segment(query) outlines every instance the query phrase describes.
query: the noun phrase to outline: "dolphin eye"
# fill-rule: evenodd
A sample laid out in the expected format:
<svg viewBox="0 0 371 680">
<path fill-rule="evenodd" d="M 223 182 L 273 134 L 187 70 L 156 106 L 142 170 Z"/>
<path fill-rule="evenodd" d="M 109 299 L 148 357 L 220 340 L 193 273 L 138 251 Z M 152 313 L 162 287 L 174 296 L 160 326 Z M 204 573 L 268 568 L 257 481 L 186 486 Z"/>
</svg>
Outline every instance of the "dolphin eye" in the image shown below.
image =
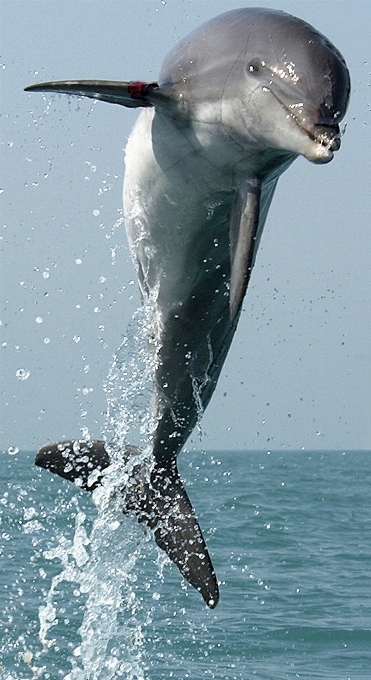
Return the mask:
<svg viewBox="0 0 371 680">
<path fill-rule="evenodd" d="M 249 61 L 251 62 L 248 63 L 247 70 L 249 74 L 258 75 L 265 63 L 256 58 Z"/>
</svg>

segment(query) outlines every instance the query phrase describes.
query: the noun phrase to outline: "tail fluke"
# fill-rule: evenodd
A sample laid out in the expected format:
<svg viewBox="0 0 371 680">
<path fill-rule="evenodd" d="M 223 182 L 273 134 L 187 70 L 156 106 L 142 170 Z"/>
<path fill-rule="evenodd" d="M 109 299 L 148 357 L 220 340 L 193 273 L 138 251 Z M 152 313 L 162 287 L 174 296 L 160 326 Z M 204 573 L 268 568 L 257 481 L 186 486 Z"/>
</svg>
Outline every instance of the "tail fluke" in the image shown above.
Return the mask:
<svg viewBox="0 0 371 680">
<path fill-rule="evenodd" d="M 109 456 L 106 450 L 104 441 L 87 441 L 68 440 L 60 442 L 48 444 L 43 447 L 38 453 L 35 460 L 35 464 L 48 470 L 66 479 L 75 483 L 81 488 L 88 491 L 92 491 L 99 485 L 102 471 L 110 465 L 110 461 Z"/>
<path fill-rule="evenodd" d="M 139 499 L 140 507 L 136 512 L 139 521 L 144 521 L 154 532 L 156 543 L 178 567 L 181 573 L 188 582 L 199 591 L 207 605 L 211 608 L 215 607 L 219 598 L 218 584 L 211 560 L 198 522 L 194 511 L 180 478 L 174 461 L 170 468 L 155 466 L 151 474 L 151 480 L 144 499 Z"/>
<path fill-rule="evenodd" d="M 139 521 L 144 523 L 153 531 L 157 544 L 177 566 L 188 582 L 199 591 L 207 605 L 211 608 L 216 606 L 219 596 L 217 580 L 203 536 L 195 514 L 187 494 L 183 486 L 174 460 L 168 467 L 155 465 L 151 472 L 149 480 L 145 481 L 138 474 L 138 467 L 133 468 L 134 475 L 127 488 L 122 490 L 124 498 L 124 512 L 131 512 L 136 515 Z M 103 470 L 109 466 L 110 460 L 103 441 L 66 441 L 47 445 L 40 450 L 36 457 L 35 464 L 76 483 L 80 488 L 92 491 L 99 485 Z M 128 447 L 127 454 L 131 451 L 137 455 L 139 451 L 136 447 Z"/>
</svg>

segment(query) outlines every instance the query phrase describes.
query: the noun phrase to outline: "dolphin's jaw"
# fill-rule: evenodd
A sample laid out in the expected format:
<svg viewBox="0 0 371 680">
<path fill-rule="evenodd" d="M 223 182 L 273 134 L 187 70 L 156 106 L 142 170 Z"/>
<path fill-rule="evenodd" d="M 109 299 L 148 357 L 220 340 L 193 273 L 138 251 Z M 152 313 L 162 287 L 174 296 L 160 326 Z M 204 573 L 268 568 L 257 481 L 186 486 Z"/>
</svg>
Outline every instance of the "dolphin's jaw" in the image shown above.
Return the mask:
<svg viewBox="0 0 371 680">
<path fill-rule="evenodd" d="M 300 117 L 296 112 L 295 105 L 286 105 L 271 88 L 270 90 L 271 94 L 285 111 L 287 120 L 292 122 L 306 138 L 306 142 L 302 150 L 297 151 L 310 161 L 319 164 L 324 164 L 330 162 L 334 156 L 334 152 L 340 149 L 341 143 L 341 136 L 339 126 L 335 119 L 328 124 L 312 123 L 307 122 L 304 116 Z"/>
<path fill-rule="evenodd" d="M 293 116 L 291 116 L 295 123 L 307 138 L 309 142 L 305 147 L 301 153 L 306 159 L 317 164 L 324 164 L 330 162 L 334 156 L 334 152 L 340 148 L 341 143 L 340 135 L 337 130 L 334 135 L 329 134 L 329 130 L 335 130 L 335 127 L 328 130 L 317 130 L 316 127 L 322 127 L 314 125 L 307 126 Z"/>
<path fill-rule="evenodd" d="M 223 101 L 222 106 L 221 125 L 227 138 L 239 146 L 246 156 L 238 163 L 239 167 L 243 167 L 243 160 L 260 175 L 277 162 L 281 165 L 284 155 L 299 155 L 316 164 L 324 164 L 330 162 L 341 145 L 341 132 L 335 115 L 325 120 L 316 119 L 317 111 L 313 105 L 313 112 L 302 104 L 285 102 L 278 92 L 271 87 L 264 85 L 255 90 L 254 97 L 246 100 L 239 93 L 234 100 Z M 249 106 L 253 106 L 256 119 L 258 116 L 261 129 L 257 131 L 255 119 L 242 115 L 236 120 L 236 111 L 243 111 Z M 286 168 L 282 167 L 281 174 Z"/>
<path fill-rule="evenodd" d="M 309 160 L 318 164 L 322 164 L 332 161 L 335 152 L 340 149 L 341 144 L 340 131 L 338 124 L 327 125 L 313 124 L 306 124 L 305 121 L 301 120 L 291 112 L 289 112 L 290 117 L 294 122 L 313 143 L 303 155 Z"/>
<path fill-rule="evenodd" d="M 305 154 L 307 159 L 315 163 L 321 164 L 329 162 L 333 159 L 334 153 L 339 149 L 341 144 L 340 135 L 338 130 L 338 126 L 331 128 L 327 131 L 325 130 L 321 132 L 317 131 L 315 126 L 311 128 L 301 125 L 303 130 L 314 143 L 313 154 Z M 335 135 L 330 135 L 327 133 L 331 130 L 335 130 Z"/>
</svg>

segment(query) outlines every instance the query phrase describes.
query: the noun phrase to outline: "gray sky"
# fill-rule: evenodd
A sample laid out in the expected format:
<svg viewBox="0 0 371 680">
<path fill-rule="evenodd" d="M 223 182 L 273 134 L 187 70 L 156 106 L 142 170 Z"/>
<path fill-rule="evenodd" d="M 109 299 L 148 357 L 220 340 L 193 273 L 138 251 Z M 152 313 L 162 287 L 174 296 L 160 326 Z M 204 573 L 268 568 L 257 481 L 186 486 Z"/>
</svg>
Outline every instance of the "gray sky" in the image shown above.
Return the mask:
<svg viewBox="0 0 371 680">
<path fill-rule="evenodd" d="M 102 388 L 114 353 L 139 302 L 134 272 L 128 254 L 123 225 L 114 226 L 120 216 L 123 172 L 123 150 L 136 114 L 121 107 L 53 95 L 25 94 L 22 87 L 37 81 L 86 78 L 155 80 L 164 57 L 176 41 L 205 20 L 226 10 L 249 4 L 239 0 L 119 0 L 115 1 L 1 0 L 1 90 L 2 94 L 1 189 L 2 258 L 1 273 L 1 448 L 36 449 L 47 441 L 80 435 L 81 428 L 88 427 L 92 435 L 99 438 L 107 402 Z M 332 40 L 345 56 L 352 76 L 352 96 L 342 148 L 330 165 L 316 166 L 300 158 L 279 181 L 253 274 L 240 324 L 216 391 L 202 423 L 202 443 L 195 434 L 192 443 L 203 448 L 278 449 L 371 449 L 370 229 L 371 71 L 370 37 L 371 3 L 348 0 L 268 1 L 251 4 L 283 9 L 308 21 Z"/>
</svg>

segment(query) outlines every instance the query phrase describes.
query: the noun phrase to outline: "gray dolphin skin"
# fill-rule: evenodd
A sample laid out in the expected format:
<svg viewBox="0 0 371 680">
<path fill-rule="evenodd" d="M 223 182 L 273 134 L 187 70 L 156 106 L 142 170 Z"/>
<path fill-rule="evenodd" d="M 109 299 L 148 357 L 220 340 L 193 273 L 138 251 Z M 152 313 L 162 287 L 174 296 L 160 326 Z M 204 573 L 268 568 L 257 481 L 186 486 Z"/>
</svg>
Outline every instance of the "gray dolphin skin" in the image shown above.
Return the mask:
<svg viewBox="0 0 371 680">
<path fill-rule="evenodd" d="M 123 496 L 123 511 L 132 513 L 153 530 L 156 541 L 211 608 L 216 606 L 219 596 L 216 576 L 196 516 L 177 472 L 177 456 L 211 398 L 236 329 L 266 217 L 279 177 L 299 155 L 317 164 L 329 163 L 340 146 L 340 123 L 346 112 L 350 91 L 350 78 L 344 59 L 329 40 L 304 21 L 282 12 L 257 8 L 244 8 L 223 14 L 207 22 L 180 42 L 165 59 L 158 82 L 72 81 L 42 83 L 29 86 L 26 91 L 60 92 L 141 109 L 127 145 L 124 190 L 124 210 L 126 229 L 143 301 L 151 301 L 156 338 L 148 346 L 153 355 L 156 428 L 151 438 L 152 464 L 147 481 L 138 482 L 135 473 Z M 95 488 L 104 469 L 110 465 L 109 446 L 102 441 L 69 441 L 45 445 L 37 455 L 36 464 L 75 482 L 87 491 Z M 131 456 L 138 456 L 138 448 L 128 446 L 122 455 L 123 466 Z"/>
</svg>

